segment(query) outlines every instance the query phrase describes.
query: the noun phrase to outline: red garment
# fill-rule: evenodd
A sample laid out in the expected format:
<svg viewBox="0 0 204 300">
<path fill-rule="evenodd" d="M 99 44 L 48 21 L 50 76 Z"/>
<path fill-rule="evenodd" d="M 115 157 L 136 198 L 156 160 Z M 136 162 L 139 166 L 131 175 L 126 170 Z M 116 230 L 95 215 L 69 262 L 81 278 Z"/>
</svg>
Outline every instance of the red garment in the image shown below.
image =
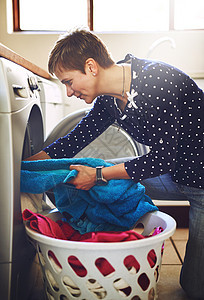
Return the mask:
<svg viewBox="0 0 204 300">
<path fill-rule="evenodd" d="M 92 232 L 86 233 L 81 235 L 78 231 L 75 230 L 66 222 L 60 220 L 56 222 L 61 228 L 67 239 L 73 241 L 95 242 L 122 242 L 135 240 L 139 239 L 143 239 L 146 238 L 142 235 L 138 233 L 133 230 L 125 231 L 120 231 L 114 232 L 116 231 L 100 232 Z"/>
<path fill-rule="evenodd" d="M 22 214 L 23 220 L 30 221 L 30 227 L 37 232 L 50 237 L 61 239 L 66 239 L 66 237 L 59 225 L 54 221 L 51 219 L 47 217 L 37 213 L 33 213 L 33 212 L 27 209 L 25 209 Z"/>
<path fill-rule="evenodd" d="M 68 223 L 60 220 L 56 222 L 47 217 L 37 213 L 33 213 L 31 210 L 25 209 L 22 214 L 25 221 L 30 221 L 30 227 L 37 232 L 53 238 L 63 239 L 72 241 L 95 242 L 122 242 L 136 240 L 145 238 L 144 236 L 138 233 L 133 230 L 123 231 L 113 232 L 115 231 L 105 232 L 92 232 L 81 234 L 70 226 Z"/>
</svg>

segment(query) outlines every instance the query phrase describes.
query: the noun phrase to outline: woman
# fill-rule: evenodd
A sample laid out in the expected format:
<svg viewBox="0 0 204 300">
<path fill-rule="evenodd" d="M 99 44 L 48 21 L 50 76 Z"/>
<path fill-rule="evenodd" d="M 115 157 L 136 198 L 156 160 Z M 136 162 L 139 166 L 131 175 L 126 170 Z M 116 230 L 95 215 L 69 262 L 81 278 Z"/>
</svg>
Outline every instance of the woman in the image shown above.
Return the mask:
<svg viewBox="0 0 204 300">
<path fill-rule="evenodd" d="M 69 135 L 59 139 L 31 159 L 69 158 L 74 156 L 81 150 L 109 127 L 115 121 L 137 141 L 150 147 L 150 153 L 110 167 L 96 169 L 84 166 L 70 166 L 79 171 L 77 177 L 71 181 L 77 188 L 87 190 L 96 184 L 103 184 L 112 179 L 129 179 L 152 185 L 160 175 L 167 180 L 170 185 L 178 191 L 178 187 L 190 202 L 190 211 L 189 238 L 184 263 L 181 274 L 181 284 L 188 295 L 197 299 L 204 299 L 204 278 L 203 274 L 204 262 L 204 190 L 202 153 L 203 155 L 203 124 L 202 120 L 203 93 L 191 78 L 176 68 L 163 63 L 139 59 L 129 54 L 124 60 L 116 64 L 111 57 L 102 41 L 94 34 L 85 30 L 76 30 L 57 41 L 49 57 L 49 70 L 51 74 L 55 74 L 60 81 L 65 84 L 68 96 L 75 96 L 89 103 L 95 101 L 93 107 Z"/>
</svg>

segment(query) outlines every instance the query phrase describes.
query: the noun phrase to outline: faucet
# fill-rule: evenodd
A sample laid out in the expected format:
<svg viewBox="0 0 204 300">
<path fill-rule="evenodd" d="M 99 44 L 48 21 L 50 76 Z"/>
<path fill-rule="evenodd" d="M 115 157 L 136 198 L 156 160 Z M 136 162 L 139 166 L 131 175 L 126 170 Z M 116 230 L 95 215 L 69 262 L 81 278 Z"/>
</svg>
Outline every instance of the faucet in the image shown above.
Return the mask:
<svg viewBox="0 0 204 300">
<path fill-rule="evenodd" d="M 165 42 L 169 42 L 171 43 L 171 47 L 174 49 L 176 48 L 176 44 L 174 39 L 167 36 L 168 37 L 162 37 L 153 42 L 151 46 L 149 48 L 147 53 L 146 58 L 149 58 L 155 48 L 159 46 L 161 44 Z"/>
</svg>

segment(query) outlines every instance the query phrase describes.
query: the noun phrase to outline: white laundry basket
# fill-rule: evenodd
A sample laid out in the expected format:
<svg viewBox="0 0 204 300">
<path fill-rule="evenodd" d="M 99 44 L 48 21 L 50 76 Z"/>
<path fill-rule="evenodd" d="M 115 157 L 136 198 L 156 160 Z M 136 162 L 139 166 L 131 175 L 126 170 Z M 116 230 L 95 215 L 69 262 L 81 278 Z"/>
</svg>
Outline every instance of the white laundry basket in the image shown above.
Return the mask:
<svg viewBox="0 0 204 300">
<path fill-rule="evenodd" d="M 126 300 L 153 300 L 157 298 L 156 287 L 159 277 L 162 256 L 162 252 L 164 241 L 174 233 L 176 228 L 176 223 L 174 219 L 167 214 L 157 211 L 148 213 L 137 222 L 144 225 L 143 235 L 149 235 L 155 228 L 160 226 L 164 229 L 162 233 L 151 237 L 140 240 L 124 242 L 108 243 L 96 243 L 65 241 L 48 237 L 35 232 L 26 225 L 26 231 L 31 240 L 35 242 L 45 281 L 45 291 L 49 300 L 64 300 L 68 299 L 83 300 L 109 299 L 113 300 L 117 300 L 121 299 Z M 156 259 L 153 264 L 148 263 L 149 253 L 153 254 Z M 55 220 L 60 219 L 60 215 L 55 213 L 50 213 L 48 216 Z M 104 274 L 101 263 L 105 264 L 111 272 Z M 76 265 L 72 265 L 73 261 L 81 266 L 81 273 L 76 272 Z M 130 266 L 126 263 L 129 260 L 134 263 Z"/>
</svg>

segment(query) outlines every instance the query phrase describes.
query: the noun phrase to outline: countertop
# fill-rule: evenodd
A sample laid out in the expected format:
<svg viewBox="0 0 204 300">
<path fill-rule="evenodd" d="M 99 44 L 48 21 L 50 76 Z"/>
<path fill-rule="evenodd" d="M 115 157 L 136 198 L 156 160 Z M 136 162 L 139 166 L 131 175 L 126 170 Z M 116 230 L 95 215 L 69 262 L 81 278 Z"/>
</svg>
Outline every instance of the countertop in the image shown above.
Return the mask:
<svg viewBox="0 0 204 300">
<path fill-rule="evenodd" d="M 47 79 L 51 79 L 51 77 L 48 72 L 34 64 L 29 61 L 7 47 L 0 43 L 0 56 L 10 60 L 27 69 L 38 75 Z"/>
</svg>

